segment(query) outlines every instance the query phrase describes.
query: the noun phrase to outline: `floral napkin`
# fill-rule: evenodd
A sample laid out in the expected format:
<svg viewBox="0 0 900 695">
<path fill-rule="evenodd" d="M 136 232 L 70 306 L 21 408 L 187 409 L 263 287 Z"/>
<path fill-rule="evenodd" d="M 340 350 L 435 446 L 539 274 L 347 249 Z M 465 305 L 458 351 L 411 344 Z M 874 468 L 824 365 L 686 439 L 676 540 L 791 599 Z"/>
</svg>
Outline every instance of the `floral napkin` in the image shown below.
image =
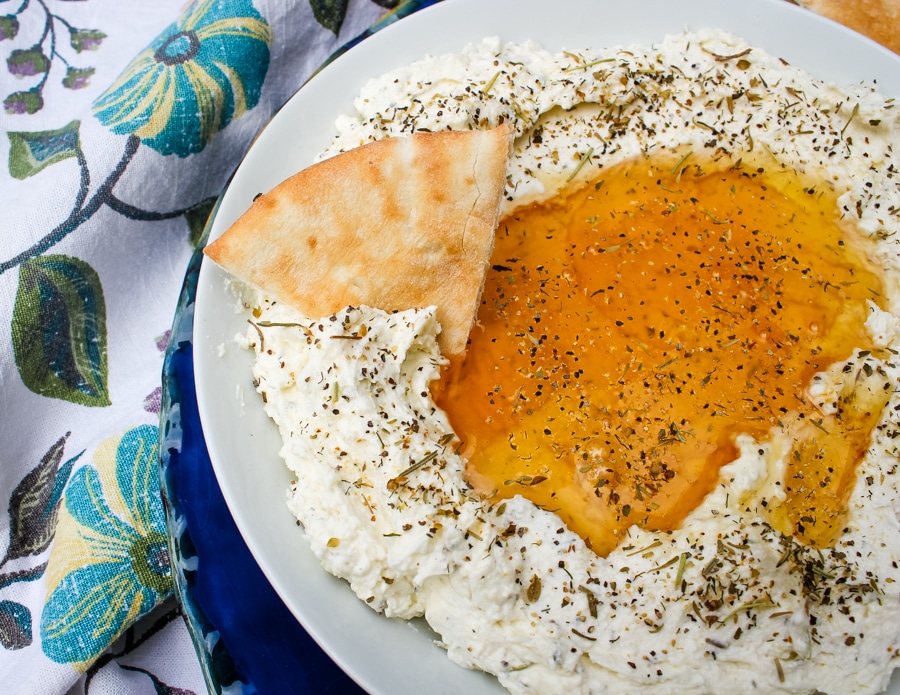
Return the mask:
<svg viewBox="0 0 900 695">
<path fill-rule="evenodd" d="M 0 0 L 0 123 L 5 134 L 0 140 L 0 326 L 0 523 L 0 693 L 204 693 L 204 673 L 175 600 L 158 470 L 161 369 L 183 278 L 213 205 L 258 131 L 328 56 L 383 17 L 399 0 L 159 0 Z"/>
</svg>

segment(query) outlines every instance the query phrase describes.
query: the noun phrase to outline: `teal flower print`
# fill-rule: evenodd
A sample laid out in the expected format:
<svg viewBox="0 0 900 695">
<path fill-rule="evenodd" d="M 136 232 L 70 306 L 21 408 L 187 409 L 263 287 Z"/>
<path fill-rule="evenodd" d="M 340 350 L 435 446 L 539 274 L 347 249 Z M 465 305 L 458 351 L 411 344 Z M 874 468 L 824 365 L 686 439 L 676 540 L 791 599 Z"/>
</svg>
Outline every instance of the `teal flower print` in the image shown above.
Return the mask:
<svg viewBox="0 0 900 695">
<path fill-rule="evenodd" d="M 94 464 L 81 467 L 73 474 L 67 487 L 47 568 L 48 596 L 42 613 L 40 628 L 43 652 L 51 659 L 84 670 L 132 623 L 147 613 L 172 591 L 173 587 L 158 476 L 158 427 L 140 426 L 99 446 L 94 456 Z"/>
<path fill-rule="evenodd" d="M 130 63 L 115 83 L 94 102 L 94 112 L 97 118 L 114 132 L 121 135 L 130 134 L 164 155 L 173 154 L 183 157 L 202 150 L 217 132 L 257 104 L 270 60 L 271 28 L 248 0 L 195 0 L 176 23 L 170 26 Z"/>
</svg>

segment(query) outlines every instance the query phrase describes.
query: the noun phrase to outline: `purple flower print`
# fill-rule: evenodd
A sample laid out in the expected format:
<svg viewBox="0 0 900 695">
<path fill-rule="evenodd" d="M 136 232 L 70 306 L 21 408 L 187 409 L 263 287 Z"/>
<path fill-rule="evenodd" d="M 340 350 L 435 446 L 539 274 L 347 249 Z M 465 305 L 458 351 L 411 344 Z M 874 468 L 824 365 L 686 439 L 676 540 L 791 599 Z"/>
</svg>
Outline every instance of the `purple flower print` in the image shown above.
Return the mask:
<svg viewBox="0 0 900 695">
<path fill-rule="evenodd" d="M 39 91 L 35 90 L 27 90 L 13 93 L 6 97 L 3 102 L 6 113 L 12 115 L 28 115 L 33 114 L 40 110 L 43 106 L 43 98 Z"/>
<path fill-rule="evenodd" d="M 19 49 L 13 50 L 7 60 L 7 67 L 10 74 L 20 78 L 33 76 L 48 72 L 50 65 L 50 61 L 38 45 L 28 49 Z"/>
<path fill-rule="evenodd" d="M 77 68 L 69 67 L 65 76 L 62 81 L 63 86 L 68 89 L 77 90 L 88 86 L 90 78 L 95 72 L 95 68 Z"/>
<path fill-rule="evenodd" d="M 156 337 L 156 346 L 159 352 L 163 353 L 167 350 L 168 346 L 171 336 L 171 329 L 166 329 L 163 333 Z"/>
<path fill-rule="evenodd" d="M 100 31 L 90 29 L 73 29 L 70 33 L 70 43 L 72 47 L 77 53 L 81 53 L 85 51 L 94 51 L 98 49 L 103 40 L 108 36 Z"/>
<path fill-rule="evenodd" d="M 10 48 L 8 55 L 4 49 L 7 73 L 26 82 L 28 89 L 5 95 L 3 102 L 5 113 L 11 115 L 31 115 L 41 110 L 44 105 L 43 91 L 51 72 L 54 61 L 61 61 L 66 69 L 60 84 L 66 89 L 77 90 L 86 88 L 95 72 L 95 68 L 78 64 L 71 60 L 73 54 L 79 56 L 88 51 L 98 51 L 108 36 L 98 29 L 75 27 L 62 16 L 51 11 L 44 0 L 34 3 L 24 0 L 12 14 L 0 13 L 0 43 L 14 39 L 20 35 L 22 26 L 39 26 L 43 15 L 43 31 L 37 43 L 27 48 Z M 68 47 L 62 38 L 68 32 Z"/>
<path fill-rule="evenodd" d="M 11 39 L 15 38 L 18 33 L 19 27 L 19 21 L 17 17 L 12 15 L 8 15 L 0 17 L 0 41 Z"/>
<path fill-rule="evenodd" d="M 159 414 L 161 410 L 161 405 L 162 391 L 161 387 L 156 387 L 151 393 L 146 396 L 143 403 L 143 407 L 145 411 L 155 414 Z"/>
</svg>

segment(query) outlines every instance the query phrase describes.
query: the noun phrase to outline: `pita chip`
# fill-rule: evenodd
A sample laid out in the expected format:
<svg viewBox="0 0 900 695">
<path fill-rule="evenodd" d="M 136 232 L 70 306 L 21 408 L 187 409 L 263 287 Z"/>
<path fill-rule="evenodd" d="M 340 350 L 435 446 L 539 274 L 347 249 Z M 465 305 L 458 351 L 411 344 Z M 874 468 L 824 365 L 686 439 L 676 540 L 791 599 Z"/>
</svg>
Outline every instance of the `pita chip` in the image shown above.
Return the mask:
<svg viewBox="0 0 900 695">
<path fill-rule="evenodd" d="M 836 21 L 865 35 L 900 55 L 900 0 L 791 0 L 797 4 Z"/>
<path fill-rule="evenodd" d="M 510 129 L 505 124 L 492 130 L 421 133 L 369 143 L 310 166 L 255 200 L 250 208 L 219 238 L 203 250 L 208 257 L 235 276 L 314 319 L 328 315 L 350 305 L 367 305 L 390 311 L 435 305 L 442 330 L 438 340 L 443 354 L 451 356 L 463 354 L 476 313 L 492 248 L 505 182 L 510 139 Z"/>
</svg>

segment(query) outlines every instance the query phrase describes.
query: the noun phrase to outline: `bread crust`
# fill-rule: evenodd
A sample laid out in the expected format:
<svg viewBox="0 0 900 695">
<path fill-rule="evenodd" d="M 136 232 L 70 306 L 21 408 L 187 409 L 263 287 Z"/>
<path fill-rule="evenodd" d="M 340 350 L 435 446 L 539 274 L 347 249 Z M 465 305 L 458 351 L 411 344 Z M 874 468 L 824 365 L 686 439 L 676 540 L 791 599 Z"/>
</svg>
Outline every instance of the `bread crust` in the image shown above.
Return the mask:
<svg viewBox="0 0 900 695">
<path fill-rule="evenodd" d="M 462 355 L 476 314 L 493 244 L 505 182 L 510 143 L 510 129 L 505 124 L 492 130 L 421 133 L 374 142 L 327 159 L 298 173 L 256 199 L 246 213 L 203 253 L 229 272 L 312 318 L 324 317 L 350 305 L 368 305 L 390 311 L 435 305 L 442 329 L 438 342 L 445 356 Z"/>
<path fill-rule="evenodd" d="M 900 55 L 900 0 L 792 0 L 797 4 L 836 21 L 880 43 Z"/>
</svg>

